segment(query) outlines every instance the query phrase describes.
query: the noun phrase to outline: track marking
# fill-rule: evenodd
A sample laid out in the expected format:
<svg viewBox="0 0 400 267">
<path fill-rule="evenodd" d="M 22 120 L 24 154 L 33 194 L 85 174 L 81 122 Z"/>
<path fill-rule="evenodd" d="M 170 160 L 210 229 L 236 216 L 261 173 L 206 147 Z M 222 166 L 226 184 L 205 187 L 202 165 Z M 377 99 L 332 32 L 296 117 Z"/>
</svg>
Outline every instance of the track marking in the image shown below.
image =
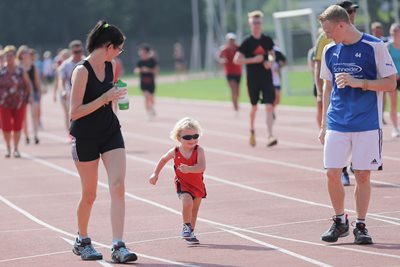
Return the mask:
<svg viewBox="0 0 400 267">
<path fill-rule="evenodd" d="M 51 225 L 41 220 L 25 210 L 17 206 L 5 198 L 0 194 L 0 201 L 1 201 L 11 208 L 20 213 L 32 221 L 49 229 L 55 232 L 57 232 L 70 237 L 75 238 L 75 235 L 73 234 Z M 175 265 L 191 267 L 199 267 L 196 265 L 186 264 L 179 262 L 172 261 L 170 260 L 138 253 L 134 252 L 139 256 L 145 258 L 150 259 L 161 262 Z M 94 241 L 91 242 L 94 244 L 106 248 L 110 249 L 111 247 L 107 245 Z M 0 261 L 1 262 L 13 261 L 15 259 L 8 259 Z M 56 169 L 66 171 L 66 169 L 60 167 Z M 24 153 L 27 158 L 33 159 L 33 156 L 28 156 Z M 73 176 L 79 176 L 76 172 Z M 49 254 L 40 254 L 43 255 L 51 255 Z M 16 259 L 22 259 L 21 258 L 14 258 Z M 47 166 L 54 165 L 52 164 Z M 42 161 L 44 160 L 39 160 Z"/>
<path fill-rule="evenodd" d="M 392 258 L 396 258 L 400 259 L 400 256 L 390 254 L 374 252 L 359 249 L 355 249 L 346 247 L 334 246 L 328 246 L 324 244 L 313 242 L 301 240 L 268 234 L 250 230 L 221 223 L 220 223 L 202 218 L 198 218 L 198 220 L 206 223 L 220 227 L 226 228 L 231 230 L 248 232 L 249 233 L 256 234 L 272 238 L 300 243 L 317 246 L 323 247 L 331 249 L 339 249 L 351 251 L 360 253 L 364 254 L 375 255 Z M 157 207 L 175 214 L 180 215 L 182 214 L 178 211 L 166 206 L 150 200 L 134 195 L 130 193 L 126 192 L 125 195 L 131 198 Z M 30 158 L 31 160 L 36 161 L 51 168 L 58 170 L 65 173 L 69 173 L 73 176 L 78 177 L 78 173 L 70 171 L 62 167 L 46 161 L 34 157 L 23 153 L 23 155 Z M 107 184 L 99 182 L 99 186 L 103 187 L 108 188 Z"/>
</svg>

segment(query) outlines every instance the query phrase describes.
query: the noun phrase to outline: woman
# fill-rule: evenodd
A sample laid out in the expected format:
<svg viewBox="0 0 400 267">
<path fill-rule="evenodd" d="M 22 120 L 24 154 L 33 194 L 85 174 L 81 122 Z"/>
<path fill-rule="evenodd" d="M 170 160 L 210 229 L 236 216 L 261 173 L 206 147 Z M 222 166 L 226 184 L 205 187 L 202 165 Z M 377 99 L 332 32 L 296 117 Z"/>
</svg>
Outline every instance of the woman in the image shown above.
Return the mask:
<svg viewBox="0 0 400 267">
<path fill-rule="evenodd" d="M 90 214 L 96 195 L 98 176 L 98 169 L 100 156 L 107 171 L 111 201 L 111 219 L 113 239 L 112 243 L 112 261 L 120 263 L 124 263 L 137 260 L 137 256 L 126 248 L 122 240 L 123 234 L 125 210 L 125 188 L 124 184 L 126 168 L 126 157 L 123 140 L 118 119 L 112 110 L 112 102 L 128 92 L 124 90 L 118 90 L 113 85 L 115 69 L 115 63 L 113 59 L 121 53 L 125 37 L 118 28 L 100 20 L 87 36 L 87 48 L 90 55 L 78 64 L 72 74 L 72 81 L 70 111 L 71 124 L 70 131 L 72 138 L 72 156 L 81 179 L 82 193 L 77 211 L 78 227 L 78 234 L 73 249 L 74 254 L 81 256 L 82 260 L 97 260 L 102 259 L 102 254 L 96 251 L 92 245 L 87 231 Z"/>
<path fill-rule="evenodd" d="M 20 67 L 16 65 L 16 47 L 9 45 L 4 48 L 4 53 L 6 58 L 4 66 L 0 66 L 0 110 L 2 125 L 3 135 L 6 145 L 7 150 L 5 156 L 8 159 L 11 155 L 11 139 L 13 139 L 14 147 L 13 155 L 16 159 L 20 157 L 20 153 L 18 147 L 25 113 L 27 96 L 31 95 L 32 88 L 27 73 Z"/>
<path fill-rule="evenodd" d="M 29 48 L 25 45 L 23 45 L 18 48 L 17 57 L 19 64 L 27 73 L 29 77 L 32 86 L 33 92 L 33 100 L 31 104 L 31 109 L 30 111 L 32 120 L 34 139 L 35 144 L 39 144 L 38 133 L 40 117 L 40 103 L 41 97 L 40 78 L 39 71 L 37 67 L 32 59 L 31 54 Z M 30 112 L 26 109 L 24 123 L 24 129 L 26 145 L 30 143 L 30 140 L 28 132 L 28 119 L 27 114 Z"/>
</svg>

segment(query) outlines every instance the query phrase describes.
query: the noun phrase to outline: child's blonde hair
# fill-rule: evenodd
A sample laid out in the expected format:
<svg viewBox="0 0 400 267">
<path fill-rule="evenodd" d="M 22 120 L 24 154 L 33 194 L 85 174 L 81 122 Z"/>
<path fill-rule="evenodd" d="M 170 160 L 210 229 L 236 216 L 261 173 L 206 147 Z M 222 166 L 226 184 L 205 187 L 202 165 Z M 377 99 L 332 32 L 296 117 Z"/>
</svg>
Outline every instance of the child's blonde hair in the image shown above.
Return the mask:
<svg viewBox="0 0 400 267">
<path fill-rule="evenodd" d="M 189 117 L 184 117 L 186 118 L 183 118 L 176 123 L 173 129 L 170 133 L 170 138 L 175 141 L 178 141 L 178 137 L 180 137 L 180 134 L 182 130 L 187 129 L 193 129 L 197 130 L 199 135 L 203 134 L 202 133 L 202 129 L 198 121 L 194 119 Z"/>
</svg>

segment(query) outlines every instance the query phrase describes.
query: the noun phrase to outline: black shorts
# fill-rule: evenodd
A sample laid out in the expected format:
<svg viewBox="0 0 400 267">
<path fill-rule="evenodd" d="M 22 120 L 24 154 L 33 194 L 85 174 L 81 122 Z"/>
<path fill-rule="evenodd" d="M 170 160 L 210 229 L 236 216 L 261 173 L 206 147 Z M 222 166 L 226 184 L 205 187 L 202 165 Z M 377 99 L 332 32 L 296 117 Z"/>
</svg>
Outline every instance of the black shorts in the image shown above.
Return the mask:
<svg viewBox="0 0 400 267">
<path fill-rule="evenodd" d="M 146 91 L 152 94 L 154 94 L 155 90 L 155 84 L 153 83 L 151 84 L 141 84 L 141 87 L 140 85 L 142 92 L 144 92 Z"/>
<path fill-rule="evenodd" d="M 73 138 L 71 146 L 71 150 L 72 156 L 74 161 L 85 162 L 92 161 L 98 159 L 100 155 L 108 151 L 120 148 L 125 148 L 124 143 L 123 137 L 119 128 L 118 130 L 112 134 L 107 136 L 100 139 L 89 139 Z"/>
<path fill-rule="evenodd" d="M 272 80 L 266 79 L 253 79 L 249 80 L 248 78 L 247 85 L 248 89 L 248 93 L 250 100 L 252 106 L 256 105 L 260 100 L 260 103 L 265 104 L 273 104 L 275 100 L 275 89 L 273 85 Z M 260 97 L 260 93 L 261 95 L 261 100 Z"/>
<path fill-rule="evenodd" d="M 397 80 L 396 89 L 399 90 L 400 90 L 400 79 Z"/>
<path fill-rule="evenodd" d="M 242 75 L 226 75 L 226 78 L 228 82 L 230 81 L 234 81 L 239 84 L 240 84 L 241 76 Z"/>
</svg>

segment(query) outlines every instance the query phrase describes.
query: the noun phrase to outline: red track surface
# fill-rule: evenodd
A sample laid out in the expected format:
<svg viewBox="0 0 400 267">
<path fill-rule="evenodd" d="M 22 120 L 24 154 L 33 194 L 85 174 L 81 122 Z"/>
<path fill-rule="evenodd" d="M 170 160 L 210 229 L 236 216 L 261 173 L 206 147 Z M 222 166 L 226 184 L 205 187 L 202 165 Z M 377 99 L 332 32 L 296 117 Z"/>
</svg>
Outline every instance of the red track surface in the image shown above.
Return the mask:
<svg viewBox="0 0 400 267">
<path fill-rule="evenodd" d="M 320 236 L 331 224 L 330 218 L 333 214 L 327 192 L 322 164 L 322 147 L 318 142 L 313 109 L 279 107 L 275 129 L 279 142 L 278 147 L 266 148 L 265 114 L 260 106 L 257 123 L 257 145 L 254 149 L 248 145 L 248 105 L 242 105 L 242 113 L 235 119 L 230 104 L 161 99 L 157 103 L 157 117 L 150 122 L 146 119 L 141 98 L 134 98 L 131 110 L 119 112 L 127 150 L 127 176 L 126 181 L 127 201 L 125 239 L 129 247 L 140 255 L 134 266 L 171 266 L 177 264 L 185 266 L 355 266 L 400 266 L 400 232 L 399 183 L 400 140 L 391 139 L 389 126 L 384 127 L 384 172 L 373 172 L 373 190 L 367 226 L 376 244 L 368 246 L 354 245 L 352 234 L 332 245 L 320 241 Z M 71 158 L 63 126 L 63 116 L 59 103 L 52 103 L 47 94 L 43 107 L 43 122 L 45 129 L 41 134 L 41 145 L 21 145 L 22 159 L 0 159 L 0 215 L 0 266 L 111 266 L 109 249 L 101 246 L 108 246 L 112 238 L 109 215 L 109 199 L 105 170 L 101 167 L 97 199 L 92 214 L 89 230 L 92 239 L 97 242 L 105 260 L 98 262 L 83 262 L 71 252 L 71 245 L 63 239 L 72 240 L 76 230 L 76 207 L 80 194 L 80 182 Z M 180 203 L 174 191 L 172 165 L 163 170 L 158 185 L 154 187 L 148 183 L 148 178 L 160 156 L 175 144 L 168 138 L 169 132 L 177 120 L 185 116 L 191 116 L 199 120 L 205 130 L 200 142 L 206 152 L 207 167 L 205 179 L 208 195 L 201 205 L 196 233 L 202 245 L 189 248 L 179 236 L 181 228 Z M 353 196 L 354 180 L 352 176 L 352 186 L 346 188 L 346 206 L 351 220 L 355 220 Z M 0 152 L 5 153 L 3 140 L 0 144 Z"/>
</svg>

